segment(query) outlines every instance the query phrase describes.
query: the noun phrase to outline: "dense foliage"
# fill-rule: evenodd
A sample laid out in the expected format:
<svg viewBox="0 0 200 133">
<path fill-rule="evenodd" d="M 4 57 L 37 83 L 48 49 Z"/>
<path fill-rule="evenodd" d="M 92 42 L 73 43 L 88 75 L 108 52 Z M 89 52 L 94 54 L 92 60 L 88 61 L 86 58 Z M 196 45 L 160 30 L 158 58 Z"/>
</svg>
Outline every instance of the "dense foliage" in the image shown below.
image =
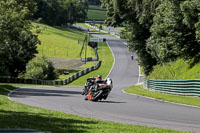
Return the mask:
<svg viewBox="0 0 200 133">
<path fill-rule="evenodd" d="M 31 59 L 32 59 L 37 52 L 36 50 L 36 46 L 39 42 L 39 41 L 36 34 L 35 36 L 31 31 L 31 26 L 30 21 L 26 20 L 32 15 L 32 11 L 36 10 L 31 6 L 34 5 L 33 1 L 29 0 L 1 0 L 0 3 L 0 75 L 7 76 L 16 76 L 25 69 L 26 63 Z"/>
<path fill-rule="evenodd" d="M 100 0 L 88 0 L 88 4 L 93 5 L 100 5 L 101 4 Z"/>
<path fill-rule="evenodd" d="M 30 79 L 36 79 L 49 80 L 53 80 L 59 77 L 58 76 L 56 69 L 54 67 L 53 63 L 45 57 L 43 56 L 44 57 L 39 57 L 32 59 L 34 60 L 29 61 L 26 67 L 26 72 L 24 77 Z"/>
<path fill-rule="evenodd" d="M 37 53 L 37 46 L 40 42 L 37 35 L 38 31 L 36 27 L 33 28 L 30 20 L 34 19 L 38 19 L 47 24 L 52 25 L 62 25 L 71 24 L 75 22 L 80 20 L 84 20 L 87 16 L 88 4 L 88 0 L 1 0 L 0 3 L 0 76 L 12 76 L 17 77 L 19 73 L 25 72 L 27 62 L 34 58 Z"/>
<path fill-rule="evenodd" d="M 34 18 L 39 19 L 39 18 L 42 19 L 42 22 L 51 25 L 60 25 L 73 24 L 73 23 L 81 20 L 85 20 L 87 16 L 88 6 L 88 1 L 86 0 L 36 0 L 38 8 L 38 9 L 34 17 Z"/>
<path fill-rule="evenodd" d="M 200 4 L 199 0 L 182 0 L 178 1 L 170 0 L 101 0 L 104 6 L 106 6 L 108 10 L 107 14 L 108 18 L 106 22 L 109 25 L 116 26 L 122 23 L 126 25 L 126 33 L 128 40 L 128 44 L 130 51 L 135 51 L 138 56 L 138 60 L 140 64 L 143 68 L 146 75 L 148 75 L 156 64 L 162 64 L 170 61 L 175 60 L 180 57 L 187 59 L 195 58 L 194 62 L 199 62 L 200 52 Z"/>
</svg>

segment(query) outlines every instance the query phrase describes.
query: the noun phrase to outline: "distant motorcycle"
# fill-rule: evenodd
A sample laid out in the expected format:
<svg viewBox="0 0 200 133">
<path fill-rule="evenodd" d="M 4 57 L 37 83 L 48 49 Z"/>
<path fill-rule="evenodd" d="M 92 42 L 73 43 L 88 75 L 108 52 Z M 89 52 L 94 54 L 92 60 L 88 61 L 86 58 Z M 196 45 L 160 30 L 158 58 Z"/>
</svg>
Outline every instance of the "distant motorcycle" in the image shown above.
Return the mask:
<svg viewBox="0 0 200 133">
<path fill-rule="evenodd" d="M 85 100 L 98 101 L 103 99 L 106 100 L 113 87 L 112 80 L 109 78 L 108 77 L 105 81 L 101 81 L 92 86 L 91 87 L 89 90 L 89 91 L 85 99 Z"/>
</svg>

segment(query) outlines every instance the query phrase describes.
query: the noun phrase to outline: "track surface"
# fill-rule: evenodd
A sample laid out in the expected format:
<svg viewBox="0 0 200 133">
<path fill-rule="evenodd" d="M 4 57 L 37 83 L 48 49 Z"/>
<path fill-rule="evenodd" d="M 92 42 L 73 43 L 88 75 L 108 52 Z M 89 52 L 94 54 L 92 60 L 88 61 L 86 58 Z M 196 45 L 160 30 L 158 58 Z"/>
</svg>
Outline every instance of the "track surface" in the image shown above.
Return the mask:
<svg viewBox="0 0 200 133">
<path fill-rule="evenodd" d="M 114 87 L 107 100 L 100 102 L 96 102 L 84 101 L 84 96 L 81 95 L 82 87 L 27 87 L 16 90 L 10 94 L 10 98 L 15 101 L 29 105 L 35 106 L 58 111 L 74 114 L 82 116 L 123 123 L 127 123 L 140 125 L 144 125 L 163 128 L 167 128 L 179 130 L 200 132 L 200 108 L 190 107 L 160 101 L 132 95 L 123 93 L 122 89 L 126 88 L 132 85 L 137 84 L 139 75 L 137 63 L 135 60 L 131 60 L 130 55 L 133 53 L 129 53 L 127 48 L 122 41 L 106 36 L 96 34 L 98 36 L 107 38 L 107 41 L 113 52 L 115 57 L 115 64 L 109 76 L 109 77 L 113 79 Z"/>
</svg>

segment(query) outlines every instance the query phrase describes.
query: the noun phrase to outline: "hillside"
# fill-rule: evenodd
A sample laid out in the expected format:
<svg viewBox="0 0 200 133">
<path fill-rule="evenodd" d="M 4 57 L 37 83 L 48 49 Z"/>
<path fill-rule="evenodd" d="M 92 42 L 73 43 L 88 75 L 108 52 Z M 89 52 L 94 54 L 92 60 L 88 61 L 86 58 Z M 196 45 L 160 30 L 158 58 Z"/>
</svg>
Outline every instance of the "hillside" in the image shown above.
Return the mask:
<svg viewBox="0 0 200 133">
<path fill-rule="evenodd" d="M 200 63 L 197 64 L 193 66 L 189 65 L 191 64 L 191 61 L 180 59 L 178 59 L 178 60 L 164 64 L 165 65 L 159 65 L 155 66 L 153 72 L 146 78 L 149 79 L 158 79 L 171 80 L 175 80 L 192 79 L 200 79 Z"/>
<path fill-rule="evenodd" d="M 53 27 L 46 25 L 42 24 L 38 24 L 34 23 L 34 25 L 38 25 L 39 26 L 43 29 L 41 34 L 39 34 L 39 38 L 41 42 L 41 45 L 38 45 L 37 48 L 38 52 L 39 52 L 37 56 L 41 56 L 44 55 L 47 57 L 55 58 L 68 59 L 80 59 L 80 53 L 82 46 L 83 41 L 85 37 L 85 32 L 74 29 L 63 27 Z M 88 46 L 87 52 L 87 56 L 94 57 L 95 57 L 95 54 L 93 49 L 89 47 Z"/>
<path fill-rule="evenodd" d="M 87 15 L 88 19 L 89 20 L 105 20 L 106 18 L 106 9 L 103 8 L 103 9 L 99 6 L 90 5 L 89 8 L 88 13 L 88 17 Z"/>
</svg>

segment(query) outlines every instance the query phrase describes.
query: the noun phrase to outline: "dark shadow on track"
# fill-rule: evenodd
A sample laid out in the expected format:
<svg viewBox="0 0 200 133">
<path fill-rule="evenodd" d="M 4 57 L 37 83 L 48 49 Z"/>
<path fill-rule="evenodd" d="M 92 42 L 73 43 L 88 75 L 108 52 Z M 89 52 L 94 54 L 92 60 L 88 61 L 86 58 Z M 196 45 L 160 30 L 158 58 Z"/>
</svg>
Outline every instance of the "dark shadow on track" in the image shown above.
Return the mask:
<svg viewBox="0 0 200 133">
<path fill-rule="evenodd" d="M 104 103 L 125 103 L 127 102 L 122 102 L 110 101 L 99 101 L 97 102 Z"/>
<path fill-rule="evenodd" d="M 74 95 L 79 95 L 82 93 L 79 91 L 68 91 L 58 90 L 54 90 L 38 89 L 20 89 L 19 92 L 17 91 L 14 92 L 11 97 L 16 97 L 20 98 L 18 97 L 24 98 L 30 96 L 53 96 L 68 97 Z"/>
</svg>

